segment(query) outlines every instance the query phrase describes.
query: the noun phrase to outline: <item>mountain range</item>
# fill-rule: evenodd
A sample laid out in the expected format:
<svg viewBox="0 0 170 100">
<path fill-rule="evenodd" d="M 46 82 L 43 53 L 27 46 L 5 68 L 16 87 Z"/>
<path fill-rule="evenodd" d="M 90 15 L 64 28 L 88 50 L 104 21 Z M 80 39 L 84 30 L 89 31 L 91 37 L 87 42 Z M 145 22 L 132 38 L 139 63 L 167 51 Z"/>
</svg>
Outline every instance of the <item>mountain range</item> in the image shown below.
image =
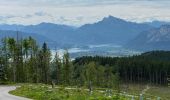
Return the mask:
<svg viewBox="0 0 170 100">
<path fill-rule="evenodd" d="M 155 50 L 170 50 L 170 25 L 162 25 L 161 27 L 152 29 L 147 31 L 142 32 L 142 33 L 132 40 L 125 46 L 128 48 L 138 50 L 144 51 Z"/>
<path fill-rule="evenodd" d="M 9 30 L 0 30 L 0 39 L 7 37 L 10 37 L 17 38 L 17 33 L 18 35 L 18 36 L 20 39 L 23 38 L 28 38 L 30 36 L 37 40 L 39 41 L 37 41 L 39 45 L 41 45 L 45 42 L 48 43 L 49 46 L 53 46 L 54 45 L 54 41 L 53 41 L 49 39 L 44 36 L 32 33 L 28 33 L 19 31 Z"/>
<path fill-rule="evenodd" d="M 0 35 L 6 33 L 6 37 L 12 33 L 16 33 L 16 31 L 19 31 L 24 36 L 32 35 L 30 36 L 35 37 L 37 37 L 36 40 L 40 42 L 38 43 L 46 42 L 50 43 L 51 48 L 52 47 L 63 46 L 67 47 L 72 46 L 92 45 L 103 44 L 126 45 L 128 46 L 125 47 L 134 48 L 129 46 L 132 42 L 141 37 L 139 40 L 143 38 L 142 37 L 141 35 L 145 35 L 144 33 L 148 32 L 148 30 L 154 30 L 162 25 L 166 24 L 170 24 L 167 22 L 155 21 L 151 22 L 141 23 L 130 22 L 122 19 L 111 16 L 109 16 L 104 18 L 100 21 L 92 24 L 86 24 L 79 27 L 68 26 L 66 25 L 61 25 L 50 23 L 41 23 L 37 25 L 30 25 L 26 26 L 22 25 L 13 25 L 1 24 L 0 27 Z"/>
</svg>

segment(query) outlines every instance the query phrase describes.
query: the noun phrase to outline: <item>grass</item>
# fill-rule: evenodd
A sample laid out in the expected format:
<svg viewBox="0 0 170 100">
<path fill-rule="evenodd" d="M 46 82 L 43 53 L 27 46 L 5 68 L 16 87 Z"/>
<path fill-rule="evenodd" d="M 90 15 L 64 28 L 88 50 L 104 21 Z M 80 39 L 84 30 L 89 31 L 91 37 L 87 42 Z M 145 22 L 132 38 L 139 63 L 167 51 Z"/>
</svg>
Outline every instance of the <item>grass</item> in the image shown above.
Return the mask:
<svg viewBox="0 0 170 100">
<path fill-rule="evenodd" d="M 153 100 L 157 100 L 158 96 L 159 98 L 160 96 L 161 100 L 170 100 L 170 88 L 166 86 L 154 85 L 140 84 L 128 84 L 127 89 L 123 88 L 125 87 L 121 87 L 122 89 L 120 90 L 125 91 L 129 94 L 139 96 L 139 93 L 140 95 L 145 88 L 146 90 L 147 85 L 149 88 L 143 95 L 145 98 L 144 100 L 147 98 L 147 99 L 151 100 L 149 99 Z"/>
<path fill-rule="evenodd" d="M 126 92 L 122 92 L 126 90 L 125 89 L 122 85 L 121 90 L 122 91 L 121 93 L 113 92 L 115 91 L 110 92 L 110 96 L 108 92 L 106 92 L 106 89 L 101 88 L 97 88 L 91 93 L 89 93 L 88 89 L 81 87 L 83 88 L 70 87 L 56 86 L 55 88 L 51 88 L 51 86 L 50 85 L 38 84 L 21 84 L 21 87 L 19 87 L 15 90 L 10 92 L 11 94 L 24 97 L 30 98 L 36 100 L 132 100 L 132 96 L 134 96 L 134 100 L 139 100 L 140 96 L 138 95 L 141 94 L 142 90 L 146 88 L 146 85 L 132 84 L 128 85 L 128 89 L 127 87 Z M 149 86 L 150 88 L 145 92 L 144 96 L 144 100 L 150 99 L 148 100 L 157 100 L 157 97 L 161 97 L 161 100 L 170 100 L 170 89 L 166 87 L 158 86 Z"/>
<path fill-rule="evenodd" d="M 117 96 L 116 93 L 113 92 L 112 91 L 110 97 L 105 91 L 95 90 L 91 93 L 86 89 L 84 88 L 76 88 L 58 87 L 52 88 L 48 85 L 40 84 L 26 84 L 22 85 L 15 90 L 14 91 L 10 91 L 11 94 L 24 97 L 30 98 L 36 100 L 128 100 L 127 97 L 123 96 Z"/>
<path fill-rule="evenodd" d="M 160 97 L 164 100 L 170 100 L 170 88 L 162 86 L 157 87 L 159 86 L 152 86 L 146 93 L 146 94 L 155 96 L 159 96 Z"/>
</svg>

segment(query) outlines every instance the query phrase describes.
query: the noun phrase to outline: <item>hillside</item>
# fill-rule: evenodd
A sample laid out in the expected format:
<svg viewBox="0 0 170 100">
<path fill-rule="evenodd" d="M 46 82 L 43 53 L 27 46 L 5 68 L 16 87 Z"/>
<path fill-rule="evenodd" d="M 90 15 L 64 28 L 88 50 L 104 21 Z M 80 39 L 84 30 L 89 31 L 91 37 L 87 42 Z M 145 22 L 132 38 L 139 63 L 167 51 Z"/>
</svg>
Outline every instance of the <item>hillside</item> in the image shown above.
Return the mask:
<svg viewBox="0 0 170 100">
<path fill-rule="evenodd" d="M 57 43 L 55 45 L 55 42 L 49 39 L 44 36 L 37 34 L 33 33 L 29 33 L 17 31 L 4 30 L 0 30 L 0 39 L 2 39 L 6 37 L 10 37 L 17 38 L 17 34 L 18 32 L 18 36 L 21 40 L 21 38 L 25 38 L 30 36 L 36 39 L 39 45 L 41 45 L 45 42 L 49 44 L 50 47 L 56 45 Z"/>
<path fill-rule="evenodd" d="M 17 29 L 23 32 L 40 34 L 58 43 L 63 44 L 83 45 L 96 44 L 116 44 L 120 45 L 124 44 L 128 41 L 132 39 L 137 36 L 140 32 L 153 28 L 153 27 L 147 24 L 142 24 L 130 22 L 111 16 L 107 17 L 106 17 L 102 20 L 98 22 L 91 24 L 87 24 L 77 28 L 75 27 L 64 25 L 60 25 L 49 23 L 43 23 L 36 25 L 23 26 L 21 25 L 0 25 L 0 29 L 5 30 L 15 30 Z"/>
<path fill-rule="evenodd" d="M 164 25 L 159 28 L 156 28 L 146 31 L 143 32 L 134 39 L 127 44 L 126 47 L 132 49 L 140 50 L 144 51 L 153 50 L 170 50 L 170 25 Z"/>
</svg>

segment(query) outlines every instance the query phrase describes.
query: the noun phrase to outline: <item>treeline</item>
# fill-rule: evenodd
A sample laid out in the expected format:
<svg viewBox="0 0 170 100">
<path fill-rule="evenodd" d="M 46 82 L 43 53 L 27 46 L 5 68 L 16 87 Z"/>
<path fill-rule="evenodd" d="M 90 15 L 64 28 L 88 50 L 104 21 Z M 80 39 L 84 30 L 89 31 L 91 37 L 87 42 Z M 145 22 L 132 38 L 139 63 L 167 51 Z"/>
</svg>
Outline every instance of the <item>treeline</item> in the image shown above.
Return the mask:
<svg viewBox="0 0 170 100">
<path fill-rule="evenodd" d="M 111 66 L 117 70 L 120 76 L 121 81 L 124 83 L 124 82 L 135 83 L 145 83 L 156 84 L 167 85 L 168 83 L 167 78 L 170 77 L 170 51 L 154 51 L 150 52 L 147 52 L 140 55 L 129 57 L 114 57 L 116 58 L 109 57 L 98 57 L 100 56 L 93 57 L 83 57 L 75 59 L 74 63 L 81 65 L 90 62 L 95 62 L 101 65 L 106 66 Z"/>
<path fill-rule="evenodd" d="M 7 37 L 9 38 L 4 38 L 1 43 L 0 50 L 0 77 L 1 81 L 16 82 L 42 82 L 46 83 L 48 82 L 50 78 L 49 77 L 49 65 L 51 55 L 46 43 L 43 44 L 42 48 L 39 48 L 35 40 L 31 37 L 23 39 L 16 38 L 18 39 Z"/>
<path fill-rule="evenodd" d="M 100 87 L 115 88 L 119 88 L 119 82 L 134 83 L 139 83 L 162 84 L 168 84 L 167 79 L 170 74 L 170 51 L 155 51 L 144 53 L 140 55 L 128 57 L 98 57 L 100 56 L 92 57 L 85 57 L 77 58 L 73 61 L 71 61 L 69 54 L 66 50 L 62 58 L 58 56 L 57 51 L 53 60 L 49 47 L 44 42 L 42 46 L 38 46 L 37 42 L 31 37 L 26 38 L 22 39 L 7 37 L 9 38 L 4 38 L 0 44 L 0 82 L 28 83 L 42 83 L 49 84 L 54 83 L 60 85 L 67 85 L 86 86 L 92 89 L 92 86 Z"/>
<path fill-rule="evenodd" d="M 66 85 L 87 86 L 91 91 L 93 86 L 100 87 L 114 88 L 118 88 L 119 82 L 119 74 L 117 70 L 113 67 L 108 65 L 104 66 L 96 62 L 87 62 L 83 64 L 78 64 L 74 63 L 71 60 L 67 51 L 66 50 L 62 58 L 58 56 L 57 51 L 53 60 L 52 56 L 50 51 L 46 43 L 43 43 L 42 47 L 38 47 L 36 40 L 35 41 L 32 37 L 24 38 L 25 39 L 12 38 L 8 37 L 3 39 L 0 46 L 0 82 L 4 82 L 25 83 L 42 83 L 49 84 L 54 83 L 58 85 Z"/>
</svg>

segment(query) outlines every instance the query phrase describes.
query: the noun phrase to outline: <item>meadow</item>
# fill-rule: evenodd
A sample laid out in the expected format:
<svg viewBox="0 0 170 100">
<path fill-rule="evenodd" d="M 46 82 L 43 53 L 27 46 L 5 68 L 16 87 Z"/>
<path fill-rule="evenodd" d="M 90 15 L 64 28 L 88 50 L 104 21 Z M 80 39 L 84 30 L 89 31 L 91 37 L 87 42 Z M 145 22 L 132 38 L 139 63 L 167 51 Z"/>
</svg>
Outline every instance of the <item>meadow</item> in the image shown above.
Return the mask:
<svg viewBox="0 0 170 100">
<path fill-rule="evenodd" d="M 170 89 L 166 87 L 160 86 L 155 86 L 139 84 L 129 84 L 127 89 L 125 91 L 125 85 L 122 85 L 120 91 L 115 91 L 111 89 L 101 88 L 94 88 L 92 92 L 88 92 L 90 91 L 85 87 L 81 87 L 69 86 L 68 87 L 64 86 L 55 86 L 53 89 L 51 85 L 39 84 L 20 84 L 20 85 L 16 90 L 12 91 L 10 91 L 11 94 L 24 97 L 30 98 L 34 100 L 169 100 L 170 98 L 170 96 L 167 94 L 170 94 Z M 141 95 L 142 93 L 142 97 Z"/>
</svg>

